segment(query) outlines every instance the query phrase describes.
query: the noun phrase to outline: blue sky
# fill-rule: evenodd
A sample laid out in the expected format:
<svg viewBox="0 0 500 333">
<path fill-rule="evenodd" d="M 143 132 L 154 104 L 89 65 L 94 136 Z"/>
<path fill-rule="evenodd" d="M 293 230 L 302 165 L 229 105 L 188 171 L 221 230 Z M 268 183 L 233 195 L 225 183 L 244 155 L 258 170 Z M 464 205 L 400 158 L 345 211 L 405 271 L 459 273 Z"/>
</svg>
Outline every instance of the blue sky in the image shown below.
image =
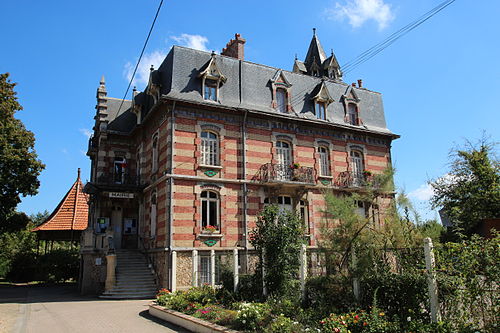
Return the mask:
<svg viewBox="0 0 500 333">
<path fill-rule="evenodd" d="M 109 96 L 122 98 L 128 83 L 127 78 L 138 57 L 159 1 L 34 1 L 18 0 L 0 2 L 2 41 L 0 56 L 0 72 L 10 72 L 24 110 L 17 115 L 36 136 L 36 151 L 46 167 L 40 178 L 41 184 L 38 196 L 24 198 L 18 209 L 29 214 L 54 209 L 75 179 L 77 167 L 82 168 L 83 181 L 89 178 L 90 163 L 85 154 L 95 111 L 95 92 L 101 76 L 105 75 Z M 409 194 L 425 217 L 433 218 L 436 214 L 428 209 L 427 199 L 431 193 L 425 182 L 447 173 L 448 151 L 466 138 L 473 140 L 480 138 L 484 129 L 495 141 L 499 140 L 500 48 L 498 41 L 500 2 L 491 0 L 477 2 L 458 0 L 450 6 L 379 54 L 344 77 L 348 84 L 362 78 L 365 87 L 383 93 L 386 117 L 389 128 L 402 136 L 393 143 L 393 163 L 397 170 L 396 183 Z M 348 62 L 367 49 L 437 5 L 441 0 L 415 0 L 259 1 L 231 1 L 221 0 L 209 2 L 183 0 L 164 2 L 135 83 L 139 88 L 143 88 L 147 70 L 152 63 L 157 65 L 173 44 L 218 51 L 238 32 L 246 39 L 245 60 L 291 70 L 295 54 L 304 59 L 314 26 L 327 54 L 332 47 L 341 65 Z"/>
</svg>

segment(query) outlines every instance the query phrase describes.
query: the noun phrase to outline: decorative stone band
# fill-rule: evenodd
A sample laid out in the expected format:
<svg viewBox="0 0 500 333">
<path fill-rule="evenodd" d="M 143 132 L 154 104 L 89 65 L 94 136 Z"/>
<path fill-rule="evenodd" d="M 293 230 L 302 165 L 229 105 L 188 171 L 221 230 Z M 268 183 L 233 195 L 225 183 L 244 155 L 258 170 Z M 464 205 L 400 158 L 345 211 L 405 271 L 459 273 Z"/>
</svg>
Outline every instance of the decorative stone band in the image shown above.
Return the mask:
<svg viewBox="0 0 500 333">
<path fill-rule="evenodd" d="M 182 327 L 193 332 L 206 333 L 220 332 L 227 333 L 239 333 L 239 331 L 232 330 L 226 327 L 211 323 L 207 321 L 184 314 L 173 310 L 167 309 L 155 304 L 156 303 L 151 303 L 149 307 L 149 314 L 153 316 L 174 324 Z"/>
</svg>

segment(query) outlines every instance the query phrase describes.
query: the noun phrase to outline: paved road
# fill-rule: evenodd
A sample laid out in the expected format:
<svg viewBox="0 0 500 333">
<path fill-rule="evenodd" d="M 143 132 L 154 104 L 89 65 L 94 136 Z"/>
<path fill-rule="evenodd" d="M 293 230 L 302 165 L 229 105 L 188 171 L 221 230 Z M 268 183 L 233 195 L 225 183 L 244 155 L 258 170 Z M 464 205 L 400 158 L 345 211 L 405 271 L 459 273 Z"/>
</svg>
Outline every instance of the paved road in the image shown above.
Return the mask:
<svg viewBox="0 0 500 333">
<path fill-rule="evenodd" d="M 167 333 L 188 331 L 150 316 L 147 311 L 148 300 L 124 300 L 116 301 L 80 296 L 75 286 L 0 286 L 0 333 L 73 333 L 88 332 L 97 333 L 130 332 Z"/>
</svg>

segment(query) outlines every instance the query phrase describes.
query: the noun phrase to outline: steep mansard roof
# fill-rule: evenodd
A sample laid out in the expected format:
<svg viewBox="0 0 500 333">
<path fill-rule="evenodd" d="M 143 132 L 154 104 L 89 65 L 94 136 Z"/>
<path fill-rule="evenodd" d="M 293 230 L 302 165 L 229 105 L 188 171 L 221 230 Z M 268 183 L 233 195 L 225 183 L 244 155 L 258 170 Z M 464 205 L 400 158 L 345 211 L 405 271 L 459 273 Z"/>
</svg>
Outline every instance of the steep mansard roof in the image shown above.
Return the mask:
<svg viewBox="0 0 500 333">
<path fill-rule="evenodd" d="M 211 59 L 211 53 L 178 46 L 174 46 L 158 70 L 161 83 L 161 92 L 163 96 L 200 104 L 215 105 L 279 114 L 277 110 L 272 107 L 272 93 L 270 81 L 280 69 L 253 63 L 215 54 L 218 67 L 227 80 L 220 88 L 219 103 L 204 100 L 201 91 L 201 80 L 198 76 L 201 70 Z M 334 101 L 327 108 L 327 123 L 349 126 L 345 121 L 345 109 L 342 96 L 346 96 L 352 88 L 358 98 L 359 115 L 363 122 L 362 128 L 386 134 L 393 134 L 387 128 L 384 113 L 381 94 L 362 88 L 354 88 L 342 82 L 282 70 L 283 74 L 291 85 L 291 102 L 294 112 L 287 115 L 293 118 L 318 120 L 314 114 L 313 91 L 324 81 L 330 95 Z"/>
<path fill-rule="evenodd" d="M 78 169 L 78 178 L 56 208 L 45 222 L 31 231 L 43 231 L 82 230 L 86 230 L 88 223 L 88 195 L 83 192 L 83 185 L 80 179 L 80 169 Z"/>
</svg>

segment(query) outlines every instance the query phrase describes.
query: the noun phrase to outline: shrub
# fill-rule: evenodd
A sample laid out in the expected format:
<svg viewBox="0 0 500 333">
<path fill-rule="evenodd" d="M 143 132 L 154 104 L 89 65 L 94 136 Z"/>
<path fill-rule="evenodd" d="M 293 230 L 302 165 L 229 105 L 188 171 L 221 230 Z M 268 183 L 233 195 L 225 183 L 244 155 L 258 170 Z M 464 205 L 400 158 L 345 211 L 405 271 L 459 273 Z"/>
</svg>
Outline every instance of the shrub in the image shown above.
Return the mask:
<svg viewBox="0 0 500 333">
<path fill-rule="evenodd" d="M 160 290 L 159 291 L 156 296 L 156 301 L 158 305 L 163 306 L 167 305 L 172 295 L 172 293 L 167 289 L 164 288 Z"/>
<path fill-rule="evenodd" d="M 411 272 L 399 274 L 388 272 L 374 273 L 364 277 L 361 281 L 362 290 L 361 305 L 364 308 L 368 308 L 376 298 L 377 304 L 390 317 L 396 316 L 399 318 L 405 318 L 410 317 L 429 321 L 428 312 L 425 310 L 428 302 L 426 276 L 424 272 Z"/>
<path fill-rule="evenodd" d="M 237 316 L 235 320 L 235 326 L 239 329 L 254 331 L 258 330 L 265 326 L 270 319 L 270 310 L 269 306 L 265 303 L 239 303 L 237 307 Z"/>
<path fill-rule="evenodd" d="M 306 307 L 315 309 L 318 319 L 328 315 L 329 313 L 336 312 L 338 313 L 350 311 L 355 307 L 355 302 L 352 287 L 352 283 L 349 279 L 342 276 L 321 276 L 308 279 L 306 283 L 306 292 L 305 305 Z"/>
<path fill-rule="evenodd" d="M 385 313 L 378 308 L 374 307 L 370 313 L 368 313 L 362 310 L 355 312 L 340 314 L 332 314 L 320 322 L 322 332 L 348 333 L 356 333 L 360 332 L 367 333 L 399 333 L 400 331 L 397 323 L 392 323 L 388 321 Z"/>
<path fill-rule="evenodd" d="M 264 330 L 265 333 L 291 333 L 302 332 L 303 328 L 300 323 L 289 318 L 282 314 L 272 319 L 268 326 Z"/>
</svg>

